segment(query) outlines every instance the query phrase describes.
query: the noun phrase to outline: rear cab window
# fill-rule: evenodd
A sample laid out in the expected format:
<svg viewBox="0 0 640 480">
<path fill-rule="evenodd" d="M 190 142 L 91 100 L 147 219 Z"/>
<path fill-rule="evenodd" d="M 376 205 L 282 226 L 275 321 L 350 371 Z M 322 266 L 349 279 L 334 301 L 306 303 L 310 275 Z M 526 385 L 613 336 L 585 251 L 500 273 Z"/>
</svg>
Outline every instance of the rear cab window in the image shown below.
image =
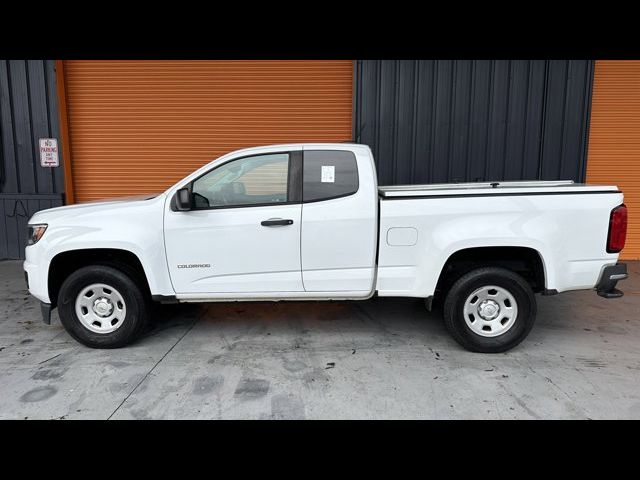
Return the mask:
<svg viewBox="0 0 640 480">
<path fill-rule="evenodd" d="M 312 202 L 326 200 L 348 196 L 357 193 L 359 186 L 357 165 L 354 153 L 349 151 L 329 150 L 316 151 L 315 150 L 304 151 L 303 160 L 303 202 Z"/>
</svg>

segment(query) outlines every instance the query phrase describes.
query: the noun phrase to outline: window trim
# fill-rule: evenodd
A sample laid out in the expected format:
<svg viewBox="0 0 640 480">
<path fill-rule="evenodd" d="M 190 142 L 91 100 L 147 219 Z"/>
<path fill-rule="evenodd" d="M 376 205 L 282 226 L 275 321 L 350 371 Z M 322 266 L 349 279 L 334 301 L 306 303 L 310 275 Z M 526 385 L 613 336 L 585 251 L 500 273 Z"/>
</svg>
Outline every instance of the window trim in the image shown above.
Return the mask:
<svg viewBox="0 0 640 480">
<path fill-rule="evenodd" d="M 302 196 L 301 196 L 303 204 L 320 202 L 325 201 L 348 197 L 357 194 L 360 189 L 360 179 L 358 166 L 357 161 L 357 157 L 353 151 L 349 150 L 330 150 L 317 149 L 313 150 L 304 150 L 302 158 L 302 175 L 301 182 Z M 304 200 L 304 155 L 308 152 L 343 152 L 350 153 L 353 157 L 355 163 L 356 181 L 357 182 L 355 191 L 349 193 L 337 195 L 311 200 Z"/>
<path fill-rule="evenodd" d="M 188 188 L 192 198 L 191 207 L 191 211 L 203 211 L 224 209 L 239 208 L 292 205 L 301 203 L 301 194 L 302 187 L 301 183 L 302 177 L 302 169 L 299 165 L 302 158 L 301 151 L 275 151 L 256 154 L 251 154 L 235 158 L 229 161 L 213 167 L 192 180 L 184 187 Z M 248 158 L 252 158 L 269 155 L 279 155 L 282 154 L 287 154 L 289 158 L 287 188 L 287 201 L 283 202 L 271 202 L 247 204 L 235 205 L 228 205 L 204 207 L 195 207 L 193 199 L 193 186 L 196 181 L 215 170 L 233 162 Z M 291 196 L 290 193 L 297 194 L 300 200 L 288 200 Z M 294 169 L 294 162 L 298 165 Z"/>
</svg>

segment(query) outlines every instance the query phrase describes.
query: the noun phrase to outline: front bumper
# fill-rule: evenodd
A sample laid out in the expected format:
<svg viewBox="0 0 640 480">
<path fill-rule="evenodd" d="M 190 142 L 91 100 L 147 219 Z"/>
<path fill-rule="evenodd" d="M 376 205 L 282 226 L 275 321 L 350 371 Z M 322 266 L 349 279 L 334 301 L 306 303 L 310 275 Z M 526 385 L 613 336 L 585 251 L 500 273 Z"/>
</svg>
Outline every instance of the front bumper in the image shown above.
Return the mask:
<svg viewBox="0 0 640 480">
<path fill-rule="evenodd" d="M 617 282 L 628 278 L 627 267 L 625 263 L 616 263 L 618 264 L 608 266 L 604 268 L 599 281 L 595 288 L 599 296 L 606 298 L 618 298 L 624 295 L 622 291 L 616 288 Z"/>
<path fill-rule="evenodd" d="M 51 311 L 52 309 L 51 304 L 43 302 L 40 303 L 41 309 L 42 319 L 45 324 L 50 325 L 51 323 Z"/>
<path fill-rule="evenodd" d="M 51 315 L 52 305 L 49 303 L 36 296 L 40 301 L 41 313 L 44 324 L 51 325 Z M 27 268 L 27 265 L 25 261 L 24 270 L 24 274 L 26 286 L 28 291 L 33 295 L 32 288 L 30 284 L 30 277 L 29 272 L 30 268 Z"/>
<path fill-rule="evenodd" d="M 27 289 L 31 295 L 40 301 L 40 307 L 43 322 L 49 325 L 51 322 L 51 313 L 52 307 L 48 292 L 48 283 L 47 276 L 48 272 L 47 263 L 43 261 L 43 250 L 38 248 L 38 244 L 25 248 L 25 260 L 23 264 L 24 275 Z"/>
<path fill-rule="evenodd" d="M 23 264 L 23 269 L 25 273 L 25 279 L 27 283 L 27 288 L 30 294 L 37 298 L 40 302 L 51 303 L 48 292 L 47 267 L 40 263 L 35 263 L 30 260 L 28 251 L 27 253 L 27 258 Z"/>
</svg>

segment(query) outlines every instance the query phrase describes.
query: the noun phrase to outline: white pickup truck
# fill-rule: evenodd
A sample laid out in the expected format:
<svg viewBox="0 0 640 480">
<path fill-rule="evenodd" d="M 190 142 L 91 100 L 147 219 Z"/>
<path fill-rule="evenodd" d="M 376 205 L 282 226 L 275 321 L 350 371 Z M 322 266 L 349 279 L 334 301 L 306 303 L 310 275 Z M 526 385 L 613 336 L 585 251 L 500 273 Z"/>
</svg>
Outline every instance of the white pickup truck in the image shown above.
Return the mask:
<svg viewBox="0 0 640 480">
<path fill-rule="evenodd" d="M 41 301 L 44 323 L 50 323 L 50 309 L 57 307 L 62 324 L 73 337 L 89 347 L 116 348 L 135 340 L 148 319 L 150 302 L 193 302 L 278 300 L 364 300 L 376 295 L 424 298 L 429 310 L 434 300 L 441 303 L 447 329 L 464 348 L 480 352 L 503 352 L 522 342 L 532 327 L 536 316 L 535 293 L 547 295 L 589 288 L 607 299 L 622 296 L 615 283 L 627 276 L 626 265 L 617 261 L 625 240 L 627 215 L 622 193 L 614 186 L 593 186 L 564 181 L 506 182 L 378 187 L 373 156 L 368 146 L 342 143 L 276 145 L 239 150 L 218 158 L 158 195 L 81 204 L 40 211 L 30 219 L 25 268 L 29 292 Z"/>
</svg>

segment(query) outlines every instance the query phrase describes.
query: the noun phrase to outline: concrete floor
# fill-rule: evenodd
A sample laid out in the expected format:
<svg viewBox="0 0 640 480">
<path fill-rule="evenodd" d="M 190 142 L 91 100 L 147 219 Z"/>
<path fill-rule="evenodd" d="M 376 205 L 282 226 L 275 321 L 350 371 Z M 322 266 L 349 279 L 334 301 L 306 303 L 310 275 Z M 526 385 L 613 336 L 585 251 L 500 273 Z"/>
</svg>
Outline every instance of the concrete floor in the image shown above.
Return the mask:
<svg viewBox="0 0 640 480">
<path fill-rule="evenodd" d="M 449 337 L 437 313 L 428 314 L 418 299 L 377 299 L 360 303 L 258 303 L 161 306 L 151 330 L 132 346 L 117 350 L 93 350 L 76 343 L 63 329 L 55 312 L 51 327 L 41 323 L 38 302 L 26 292 L 20 262 L 0 262 L 0 419 L 303 419 L 348 418 L 359 419 L 406 418 L 568 419 L 640 418 L 640 263 L 630 263 L 631 278 L 621 284 L 626 296 L 618 300 L 604 300 L 592 292 L 572 292 L 553 297 L 539 297 L 538 321 L 529 337 L 517 348 L 505 354 L 487 355 L 466 352 Z"/>
</svg>

